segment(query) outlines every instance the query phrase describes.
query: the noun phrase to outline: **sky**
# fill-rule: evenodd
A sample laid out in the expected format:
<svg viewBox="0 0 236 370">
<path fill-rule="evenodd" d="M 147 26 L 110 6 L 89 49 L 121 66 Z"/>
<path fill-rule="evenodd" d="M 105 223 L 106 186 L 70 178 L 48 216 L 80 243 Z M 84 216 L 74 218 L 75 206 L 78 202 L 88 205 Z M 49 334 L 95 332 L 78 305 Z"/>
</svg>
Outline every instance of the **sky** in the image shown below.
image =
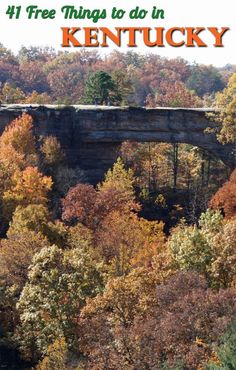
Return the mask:
<svg viewBox="0 0 236 370">
<path fill-rule="evenodd" d="M 112 0 L 108 1 L 100 0 L 95 1 L 91 0 L 33 0 L 0 0 L 0 42 L 5 46 L 16 52 L 23 46 L 49 46 L 58 50 L 61 49 L 62 37 L 61 27 L 106 27 L 110 28 L 119 27 L 165 27 L 165 29 L 173 27 L 228 27 L 231 29 L 224 36 L 224 48 L 216 48 L 212 46 L 212 37 L 203 36 L 205 41 L 210 44 L 207 48 L 188 48 L 184 46 L 180 48 L 176 48 L 169 46 L 162 48 L 150 48 L 143 46 L 142 40 L 138 38 L 139 44 L 137 48 L 128 48 L 124 42 L 121 48 L 114 46 L 111 41 L 109 48 L 96 48 L 101 54 L 110 52 L 114 49 L 124 52 L 131 50 L 142 53 L 153 53 L 170 58 L 181 57 L 191 62 L 208 64 L 212 64 L 219 67 L 228 64 L 236 64 L 236 55 L 235 51 L 236 37 L 235 4 L 235 0 L 224 0 L 223 2 L 212 0 L 200 0 L 196 1 L 186 0 L 161 0 L 157 1 L 125 0 Z M 65 5 L 74 5 L 76 9 L 82 6 L 87 9 L 107 9 L 107 19 L 98 21 L 95 25 L 91 20 L 64 20 L 61 11 L 61 7 Z M 42 9 L 56 9 L 56 19 L 27 19 L 26 7 L 30 5 L 36 5 Z M 127 13 L 137 6 L 150 11 L 144 20 L 130 20 Z M 11 19 L 5 14 L 9 5 L 21 6 L 21 14 L 20 19 Z M 152 20 L 149 14 L 154 6 L 165 10 L 165 20 Z M 127 12 L 122 20 L 115 20 L 111 19 L 110 14 L 111 10 L 114 6 L 118 8 L 124 8 Z M 67 51 L 76 51 L 76 48 L 63 49 Z"/>
</svg>

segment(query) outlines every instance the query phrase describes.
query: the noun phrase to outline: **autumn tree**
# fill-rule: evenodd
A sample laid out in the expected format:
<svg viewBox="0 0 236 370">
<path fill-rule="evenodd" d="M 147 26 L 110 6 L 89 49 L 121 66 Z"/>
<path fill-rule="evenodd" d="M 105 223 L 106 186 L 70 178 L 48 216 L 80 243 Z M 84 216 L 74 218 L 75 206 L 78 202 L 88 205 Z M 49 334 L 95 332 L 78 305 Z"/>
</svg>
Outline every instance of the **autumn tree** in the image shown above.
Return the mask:
<svg viewBox="0 0 236 370">
<path fill-rule="evenodd" d="M 22 46 L 19 51 L 18 54 L 18 58 L 21 64 L 25 62 L 27 62 L 32 61 L 30 62 L 37 61 L 46 62 L 52 60 L 54 60 L 56 54 L 54 49 L 50 47 L 38 47 L 33 46 L 25 47 L 27 46 Z"/>
<path fill-rule="evenodd" d="M 121 149 L 121 156 L 124 163 L 132 169 L 134 173 L 134 180 L 135 186 L 139 188 L 142 194 L 148 197 L 154 192 L 166 187 L 171 186 L 172 180 L 171 181 L 172 173 L 172 147 L 170 144 L 160 143 L 151 143 L 123 142 Z"/>
<path fill-rule="evenodd" d="M 20 78 L 22 86 L 24 91 L 28 93 L 33 93 L 31 92 L 36 91 L 39 93 L 43 93 L 49 91 L 48 87 L 47 78 L 46 74 L 43 68 L 45 63 L 41 61 L 37 60 L 31 61 L 27 61 L 25 60 L 22 64 L 21 62 L 19 68 L 20 74 Z"/>
<path fill-rule="evenodd" d="M 19 321 L 19 316 L 16 310 L 16 304 L 20 294 L 27 280 L 28 274 L 28 269 L 32 261 L 33 256 L 43 248 L 49 246 L 48 241 L 40 235 L 34 232 L 30 231 L 26 233 L 22 232 L 23 233 L 0 240 L 0 309 L 1 343 L 0 347 L 1 359 L 1 363 L 8 359 L 6 366 L 22 366 L 22 360 L 19 360 L 16 348 L 16 344 L 13 338 L 13 333 Z"/>
<path fill-rule="evenodd" d="M 19 81 L 18 77 L 19 75 L 19 65 L 17 59 L 13 55 L 8 57 L 7 54 L 5 57 L 1 55 L 0 58 L 0 72 L 1 70 L 0 79 L 0 87 L 3 87 L 5 83 L 8 83 L 14 86 L 18 86 Z M 2 50 L 0 46 L 0 55 Z"/>
<path fill-rule="evenodd" d="M 25 170 L 27 166 L 34 166 L 38 164 L 38 159 L 33 132 L 33 122 L 32 117 L 27 114 L 24 114 L 15 120 L 7 126 L 0 137 L 0 202 L 4 203 L 3 197 L 13 186 L 14 178 L 12 177 L 17 176 L 16 173 Z M 10 213 L 5 209 L 2 220 L 1 221 L 4 232 L 7 228 L 6 221 L 10 217 Z M 3 204 L 1 206 L 4 208 Z"/>
<path fill-rule="evenodd" d="M 199 226 L 193 226 L 181 225 L 172 231 L 172 234 L 169 239 L 169 247 L 173 257 L 179 268 L 185 270 L 195 270 L 205 275 L 213 287 L 227 287 L 235 284 L 235 269 L 234 265 L 236 256 L 234 248 L 235 240 L 234 231 L 235 233 L 235 219 L 228 223 L 224 223 L 223 218 L 220 212 L 214 212 L 209 209 L 206 213 L 202 214 L 199 222 Z"/>
<path fill-rule="evenodd" d="M 145 312 L 145 304 L 148 300 L 148 296 L 155 288 L 155 281 L 151 279 L 146 270 L 135 270 L 128 275 L 109 280 L 103 293 L 98 295 L 93 299 L 89 299 L 86 306 L 82 310 L 79 320 L 79 324 L 78 328 L 81 335 L 79 341 L 79 349 L 87 356 L 89 369 L 103 369 L 105 365 L 109 369 L 115 368 L 118 362 L 121 368 L 133 369 L 133 354 L 135 347 L 130 339 L 128 335 L 130 329 L 134 321 L 136 314 Z"/>
<path fill-rule="evenodd" d="M 197 95 L 192 91 L 187 89 L 184 83 L 177 81 L 174 84 L 169 82 L 163 81 L 158 88 L 155 98 L 155 102 L 156 106 L 160 106 L 181 107 L 198 107 L 202 106 L 201 101 Z"/>
<path fill-rule="evenodd" d="M 14 212 L 6 235 L 10 238 L 14 238 L 23 233 L 35 232 L 43 237 L 47 239 L 50 244 L 54 244 L 60 247 L 66 247 L 67 243 L 70 233 L 67 226 L 63 224 L 60 220 L 54 220 L 52 214 L 48 210 L 46 206 L 41 204 L 29 204 L 27 207 L 18 206 Z"/>
<path fill-rule="evenodd" d="M 49 345 L 47 349 L 45 357 L 39 362 L 35 369 L 36 370 L 61 370 L 62 368 L 66 370 L 69 370 L 69 367 L 65 366 L 68 360 L 68 347 L 66 343 L 65 338 L 62 337 L 55 340 L 55 342 Z"/>
<path fill-rule="evenodd" d="M 201 183 L 201 185 L 204 185 L 204 179 L 201 179 L 201 173 L 203 162 L 202 156 L 199 148 L 186 144 L 179 145 L 178 160 L 179 161 L 178 166 L 178 184 L 181 189 L 185 187 L 189 190 L 194 187 L 195 184 Z"/>
<path fill-rule="evenodd" d="M 35 142 L 32 131 L 33 127 L 33 120 L 31 116 L 27 114 L 23 113 L 22 116 L 16 119 L 10 124 L 6 127 L 1 137 L 1 145 L 10 145 L 17 151 L 23 154 L 28 155 L 35 154 Z"/>
<path fill-rule="evenodd" d="M 25 97 L 24 102 L 24 104 L 37 104 L 41 105 L 50 104 L 52 103 L 52 98 L 46 93 L 41 93 L 41 94 L 34 90 L 34 91 Z"/>
<path fill-rule="evenodd" d="M 33 120 L 31 116 L 27 114 L 22 114 L 22 116 L 16 119 L 6 127 L 3 133 L 0 138 L 0 163 L 3 168 L 5 168 L 6 175 L 7 177 L 12 176 L 14 172 L 18 169 L 23 169 L 28 166 L 37 164 L 37 157 L 36 150 L 35 141 L 33 133 Z"/>
<path fill-rule="evenodd" d="M 69 167 L 65 164 L 66 165 L 61 165 L 56 168 L 56 170 L 53 175 L 54 187 L 55 190 L 59 196 L 59 198 L 65 197 L 65 195 L 69 192 L 70 188 L 74 187 L 78 184 L 87 182 L 87 178 L 84 171 L 79 167 L 75 167 L 71 168 Z"/>
<path fill-rule="evenodd" d="M 62 201 L 62 207 L 63 211 L 62 216 L 63 220 L 70 223 L 70 224 L 74 224 L 78 222 L 82 222 L 86 226 L 93 229 L 96 229 L 101 221 L 103 220 L 106 215 L 115 210 L 128 211 L 126 210 L 135 209 L 136 205 L 134 202 L 129 201 L 127 205 L 127 198 L 123 196 L 122 191 L 115 188 L 107 189 L 103 191 L 96 191 L 91 185 L 85 184 L 79 184 L 75 187 L 70 189 L 70 190 L 66 196 Z"/>
<path fill-rule="evenodd" d="M 220 109 L 220 113 L 214 115 L 214 118 L 222 124 L 221 130 L 218 136 L 219 140 L 224 143 L 234 143 L 235 145 L 236 139 L 236 117 L 235 113 L 236 105 L 236 74 L 233 74 L 228 83 L 227 87 L 221 92 L 216 95 L 215 106 Z"/>
<path fill-rule="evenodd" d="M 12 183 L 9 190 L 5 191 L 3 195 L 3 199 L 5 212 L 6 216 L 11 215 L 18 205 L 24 207 L 30 204 L 39 204 L 46 205 L 48 200 L 47 195 L 52 187 L 52 181 L 51 177 L 44 176 L 36 167 L 28 167 L 22 171 L 16 171 L 13 175 L 12 179 Z"/>
<path fill-rule="evenodd" d="M 71 348 L 75 346 L 76 338 L 76 323 L 79 312 L 84 305 L 87 297 L 95 296 L 100 290 L 102 286 L 102 277 L 90 251 L 79 247 L 64 251 L 55 246 L 42 249 L 39 253 L 34 256 L 29 275 L 29 280 L 22 292 L 17 307 L 20 317 L 20 325 L 17 331 L 17 336 L 24 356 L 30 358 L 34 359 L 41 355 L 46 353 L 48 346 L 54 342 L 59 338 L 65 337 L 69 347 Z"/>
<path fill-rule="evenodd" d="M 79 222 L 77 225 L 68 228 L 67 231 L 67 235 L 66 242 L 63 246 L 69 248 L 69 249 L 79 247 L 77 246 L 82 246 L 86 248 L 90 248 L 90 247 L 94 249 L 94 238 L 93 231 L 88 228 Z M 100 256 L 99 256 L 98 260 L 101 260 Z"/>
<path fill-rule="evenodd" d="M 130 79 L 129 75 L 122 70 L 120 70 L 114 69 L 112 73 L 112 80 L 113 80 L 119 94 L 119 98 L 121 99 L 121 105 L 128 105 L 134 92 L 134 89 L 131 78 Z"/>
<path fill-rule="evenodd" d="M 205 280 L 196 273 L 190 272 L 186 273 L 178 273 L 170 278 L 164 283 L 157 286 L 147 279 L 145 284 L 145 275 L 132 274 L 127 277 L 118 278 L 109 282 L 102 294 L 89 301 L 86 307 L 82 311 L 79 322 L 81 337 L 79 342 L 80 348 L 88 357 L 88 365 L 90 369 L 113 369 L 118 362 L 121 367 L 131 370 L 153 368 L 161 369 L 165 362 L 171 369 L 183 360 L 185 369 L 197 370 L 204 362 L 206 357 L 212 353 L 211 344 L 217 342 L 230 321 L 234 310 L 234 291 L 229 289 L 224 291 L 215 292 L 208 288 Z"/>
<path fill-rule="evenodd" d="M 19 205 L 15 210 L 12 217 L 12 221 L 10 222 L 9 227 L 7 234 L 9 236 L 16 236 L 22 233 L 27 233 L 31 231 L 38 233 L 45 234 L 46 230 L 47 230 L 47 226 L 50 220 L 50 215 L 48 210 L 46 206 L 42 204 L 30 204 L 24 207 Z"/>
<path fill-rule="evenodd" d="M 6 286 L 14 286 L 18 293 L 19 294 L 27 280 L 28 272 L 28 268 L 32 261 L 34 254 L 38 252 L 45 247 L 49 247 L 49 244 L 46 238 L 34 231 L 29 230 L 28 229 L 26 233 L 23 229 L 20 234 L 11 235 L 6 239 L 2 239 L 0 242 L 0 261 L 1 269 L 0 278 L 4 280 Z"/>
<path fill-rule="evenodd" d="M 47 76 L 47 80 L 49 84 L 51 93 L 55 102 L 62 104 L 70 104 L 81 103 L 84 95 L 85 76 L 83 73 L 83 69 L 76 63 L 71 64 L 69 57 L 64 61 L 59 63 L 56 67 L 51 70 L 50 66 L 47 68 L 50 68 Z"/>
<path fill-rule="evenodd" d="M 85 225 L 93 229 L 96 229 L 98 225 L 110 212 L 115 211 L 125 212 L 136 211 L 140 208 L 135 199 L 133 184 L 134 182 L 132 170 L 126 170 L 122 161 L 119 158 L 111 170 L 107 171 L 104 182 L 98 185 L 97 191 L 93 186 L 86 184 L 78 184 L 75 188 L 70 189 L 64 200 L 62 200 L 63 212 L 62 216 L 63 220 L 72 223 L 80 221 Z"/>
<path fill-rule="evenodd" d="M 177 261 L 179 268 L 189 270 L 193 269 L 198 271 L 201 273 L 207 274 L 207 268 L 211 261 L 213 257 L 213 252 L 211 248 L 208 244 L 201 232 L 196 226 L 191 227 L 183 227 L 183 229 L 176 233 L 173 233 L 170 240 L 170 247 L 172 251 L 174 258 Z"/>
<path fill-rule="evenodd" d="M 158 255 L 163 246 L 164 242 L 163 224 L 158 222 L 145 220 L 132 213 L 126 213 L 122 214 L 117 211 L 113 211 L 101 222 L 100 226 L 95 235 L 96 241 L 96 245 L 100 254 L 104 258 L 111 275 L 120 276 L 129 273 L 134 268 L 140 266 L 151 266 L 153 257 Z"/>
<path fill-rule="evenodd" d="M 233 310 L 234 290 L 228 290 L 217 292 L 207 289 L 207 284 L 200 276 L 194 273 L 178 273 L 171 277 L 163 284 L 158 286 L 156 292 L 156 296 L 157 300 L 155 308 L 151 308 L 151 312 L 150 316 L 147 314 L 144 325 L 142 325 L 142 319 L 136 321 L 135 326 L 137 333 L 134 329 L 133 338 L 140 333 L 139 343 L 143 344 L 139 356 L 139 360 L 142 365 L 144 359 L 151 365 L 157 363 L 165 358 L 170 367 L 183 361 L 186 369 L 197 369 L 203 364 L 208 353 L 212 353 L 212 349 L 209 345 L 218 341 L 220 336 L 224 331 L 231 319 Z M 224 321 L 225 326 L 219 327 L 219 321 Z M 151 353 L 156 353 L 156 358 L 152 357 Z M 148 346 L 153 343 L 152 349 Z M 204 343 L 209 344 L 204 347 Z"/>
<path fill-rule="evenodd" d="M 6 82 L 3 86 L 0 92 L 0 100 L 2 103 L 9 104 L 24 103 L 26 95 L 25 94 L 20 88 L 8 82 Z"/>
<path fill-rule="evenodd" d="M 98 185 L 98 189 L 101 193 L 102 192 L 106 191 L 108 189 L 115 188 L 120 190 L 123 194 L 123 198 L 126 198 L 126 202 L 128 199 L 133 200 L 135 199 L 134 186 L 135 179 L 134 176 L 132 169 L 126 169 L 124 164 L 121 158 L 119 156 L 117 160 L 114 164 L 112 168 L 107 171 L 104 181 L 100 184 Z"/>
<path fill-rule="evenodd" d="M 236 239 L 236 219 L 234 218 L 228 221 L 224 224 L 222 229 L 213 237 L 212 242 L 214 246 L 214 256 L 210 268 L 210 272 L 211 278 L 215 286 L 217 287 L 221 286 L 222 287 L 232 286 L 236 287 L 236 253 L 235 249 Z"/>
<path fill-rule="evenodd" d="M 94 211 L 94 205 L 96 201 L 97 195 L 96 191 L 92 185 L 84 184 L 79 184 L 75 187 L 70 189 L 64 200 L 62 200 L 63 213 L 62 214 L 62 219 L 73 224 L 79 221 L 86 225 L 90 227 L 92 223 L 95 216 Z"/>
<path fill-rule="evenodd" d="M 229 181 L 226 182 L 216 193 L 212 198 L 209 204 L 210 208 L 221 210 L 227 218 L 234 217 L 236 214 L 236 170 L 234 170 L 230 177 Z"/>
<path fill-rule="evenodd" d="M 56 168 L 63 163 L 64 159 L 64 154 L 60 143 L 56 137 L 52 136 L 48 136 L 44 138 L 43 137 L 40 149 L 40 150 L 43 156 L 43 161 L 45 166 L 48 167 L 53 168 L 51 169 Z"/>
<path fill-rule="evenodd" d="M 18 60 L 17 58 L 10 49 L 6 48 L 1 42 L 0 45 L 0 63 L 5 62 L 5 63 L 9 63 L 11 65 L 16 65 L 18 64 Z M 4 69 L 4 64 L 1 64 L 1 69 L 5 70 Z"/>
</svg>

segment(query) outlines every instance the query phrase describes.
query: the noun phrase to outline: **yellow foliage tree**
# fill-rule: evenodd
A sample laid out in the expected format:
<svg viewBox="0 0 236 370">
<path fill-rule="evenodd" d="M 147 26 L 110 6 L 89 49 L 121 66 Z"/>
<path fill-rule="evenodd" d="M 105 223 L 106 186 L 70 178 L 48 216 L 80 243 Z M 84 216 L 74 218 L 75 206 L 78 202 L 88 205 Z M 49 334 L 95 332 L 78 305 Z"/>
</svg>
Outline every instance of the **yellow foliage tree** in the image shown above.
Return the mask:
<svg viewBox="0 0 236 370">
<path fill-rule="evenodd" d="M 58 370 L 67 369 L 66 364 L 67 357 L 68 353 L 67 345 L 64 337 L 60 338 L 58 338 L 55 342 L 48 347 L 46 356 L 40 362 L 35 369 L 36 370 Z"/>
<path fill-rule="evenodd" d="M 123 162 L 121 158 L 118 158 L 116 162 L 113 166 L 111 170 L 110 168 L 106 174 L 104 182 L 103 181 L 100 185 L 99 183 L 98 189 L 101 191 L 106 189 L 110 187 L 117 187 L 132 196 L 134 195 L 134 191 L 133 187 L 134 183 L 134 177 L 133 170 L 131 169 L 126 170 Z"/>
<path fill-rule="evenodd" d="M 140 267 L 150 267 L 153 257 L 158 254 L 160 249 L 164 243 L 163 223 L 159 223 L 154 221 L 148 221 L 139 217 L 133 213 L 122 213 L 114 211 L 105 218 L 101 224 L 96 234 L 96 243 L 101 255 L 107 264 L 110 273 L 114 276 L 120 276 L 125 275 L 130 272 L 133 268 Z"/>
<path fill-rule="evenodd" d="M 21 206 L 25 207 L 30 204 L 38 204 L 47 205 L 47 194 L 51 189 L 53 183 L 51 177 L 44 176 L 36 167 L 28 167 L 22 171 L 16 171 L 12 178 L 12 184 L 9 190 L 5 191 L 3 195 L 3 199 L 5 211 L 5 215 L 11 214 L 17 206 Z"/>
<path fill-rule="evenodd" d="M 220 113 L 216 115 L 217 120 L 222 123 L 222 128 L 219 135 L 219 140 L 225 143 L 229 142 L 234 143 L 236 142 L 236 116 L 235 112 L 236 108 L 236 72 L 230 79 L 227 86 L 223 91 L 224 92 L 219 92 L 216 96 L 216 101 L 215 103 L 218 108 L 220 108 Z"/>
<path fill-rule="evenodd" d="M 0 93 L 0 101 L 10 104 L 20 103 L 24 103 L 25 99 L 25 93 L 19 88 L 7 82 L 6 82 L 3 87 L 1 92 Z"/>
<path fill-rule="evenodd" d="M 63 162 L 64 156 L 60 143 L 55 136 L 49 136 L 45 138 L 44 137 L 42 144 L 40 148 L 41 153 L 42 152 L 45 165 L 54 167 L 59 165 Z"/>
<path fill-rule="evenodd" d="M 37 165 L 38 160 L 36 152 L 35 142 L 33 132 L 33 121 L 31 116 L 24 113 L 21 117 L 16 119 L 10 124 L 6 127 L 3 133 L 0 138 L 0 177 L 2 181 L 2 191 L 8 189 L 10 181 L 12 176 L 16 170 L 22 170 L 28 166 L 33 166 Z"/>
<path fill-rule="evenodd" d="M 48 104 L 52 103 L 52 100 L 48 94 L 46 93 L 39 94 L 38 92 L 34 90 L 31 94 L 26 97 L 24 103 L 27 104 Z"/>
</svg>

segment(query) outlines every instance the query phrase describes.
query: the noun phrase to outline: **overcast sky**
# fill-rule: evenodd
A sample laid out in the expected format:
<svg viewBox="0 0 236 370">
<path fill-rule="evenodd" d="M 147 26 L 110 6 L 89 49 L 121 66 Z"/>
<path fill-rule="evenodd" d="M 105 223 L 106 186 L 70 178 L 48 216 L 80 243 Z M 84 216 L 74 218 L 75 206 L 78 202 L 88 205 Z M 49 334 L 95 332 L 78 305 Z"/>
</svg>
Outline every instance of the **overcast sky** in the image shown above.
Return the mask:
<svg viewBox="0 0 236 370">
<path fill-rule="evenodd" d="M 152 48 L 144 47 L 140 39 L 138 48 L 128 48 L 124 42 L 122 48 L 114 47 L 121 51 L 125 51 L 132 50 L 143 53 L 150 52 L 169 57 L 175 57 L 180 56 L 192 62 L 211 64 L 218 66 L 222 66 L 226 64 L 236 64 L 236 54 L 235 50 L 236 38 L 236 23 L 235 0 L 226 0 L 222 1 L 210 0 L 200 0 L 196 1 L 186 0 L 162 0 L 158 1 L 124 0 L 119 1 L 115 0 L 99 0 L 95 1 L 91 0 L 33 0 L 0 0 L 0 42 L 14 51 L 17 52 L 22 45 L 27 46 L 49 46 L 59 49 L 62 41 L 62 35 L 60 27 L 76 27 L 105 26 L 111 28 L 118 26 L 123 27 L 131 26 L 144 27 L 165 27 L 166 29 L 174 26 L 179 27 L 195 27 L 199 26 L 204 27 L 230 27 L 230 31 L 223 38 L 225 47 L 221 48 L 215 48 L 212 46 L 205 48 L 186 48 L 188 47 L 174 48 L 168 45 L 164 48 Z M 105 8 L 109 10 L 114 6 L 126 9 L 128 11 L 137 6 L 144 8 L 150 11 L 154 5 L 165 10 L 165 20 L 153 20 L 148 16 L 143 20 L 130 20 L 127 15 L 121 20 L 112 20 L 108 14 L 107 20 L 102 20 L 95 24 L 89 20 L 64 20 L 60 10 L 63 5 L 73 5 L 78 8 L 82 6 L 85 8 Z M 42 8 L 53 8 L 57 10 L 57 15 L 55 20 L 28 20 L 25 9 L 28 5 L 37 5 Z M 20 20 L 10 20 L 5 13 L 9 4 L 18 5 L 23 6 Z M 100 53 L 108 53 L 114 48 L 111 41 L 109 48 L 97 48 Z M 204 36 L 204 40 L 208 43 L 212 43 L 212 35 L 208 37 Z M 63 50 L 72 51 L 78 50 L 73 48 Z"/>
</svg>

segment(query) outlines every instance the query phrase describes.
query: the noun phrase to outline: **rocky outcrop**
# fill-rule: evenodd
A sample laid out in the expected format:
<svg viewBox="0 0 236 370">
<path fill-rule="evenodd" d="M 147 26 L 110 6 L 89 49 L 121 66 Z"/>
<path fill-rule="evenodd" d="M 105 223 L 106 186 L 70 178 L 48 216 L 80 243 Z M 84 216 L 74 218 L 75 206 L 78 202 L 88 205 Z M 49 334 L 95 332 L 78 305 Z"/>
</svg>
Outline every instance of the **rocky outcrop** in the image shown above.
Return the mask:
<svg viewBox="0 0 236 370">
<path fill-rule="evenodd" d="M 211 111 L 209 109 L 155 108 L 107 107 L 91 106 L 72 106 L 2 105 L 0 109 L 0 130 L 2 131 L 7 124 L 24 112 L 28 113 L 33 116 L 35 133 L 39 136 L 54 135 L 59 139 L 65 151 L 69 165 L 73 166 L 78 165 L 86 171 L 90 182 L 96 182 L 101 180 L 104 173 L 112 164 L 117 157 L 120 145 L 124 140 L 132 140 L 142 142 L 153 142 L 186 143 L 203 148 L 213 156 L 221 160 L 230 167 L 234 169 L 235 163 L 232 145 L 223 145 L 219 143 L 214 133 L 205 132 L 207 128 L 216 128 L 217 124 L 208 119 L 206 113 Z"/>
</svg>

